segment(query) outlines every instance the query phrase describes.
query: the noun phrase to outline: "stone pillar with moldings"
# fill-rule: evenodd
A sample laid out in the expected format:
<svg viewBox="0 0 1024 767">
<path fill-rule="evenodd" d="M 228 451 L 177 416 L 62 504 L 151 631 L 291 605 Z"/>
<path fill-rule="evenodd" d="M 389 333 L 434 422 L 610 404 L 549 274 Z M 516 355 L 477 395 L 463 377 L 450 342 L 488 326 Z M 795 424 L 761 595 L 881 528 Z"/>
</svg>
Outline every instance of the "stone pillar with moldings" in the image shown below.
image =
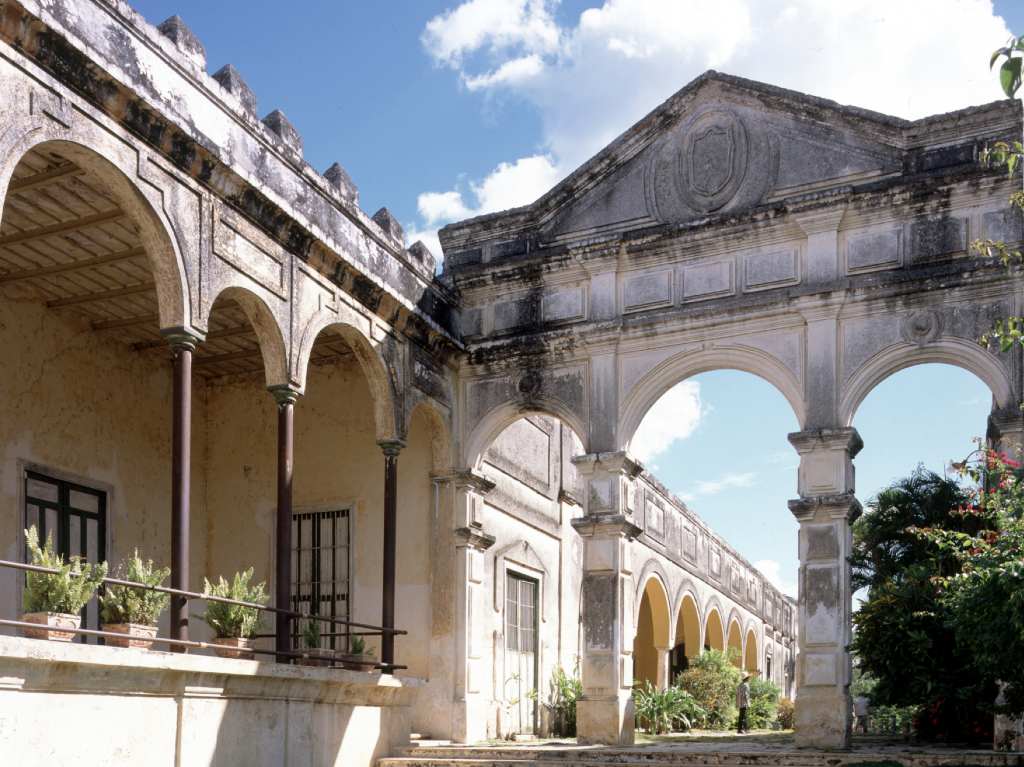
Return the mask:
<svg viewBox="0 0 1024 767">
<path fill-rule="evenodd" d="M 853 459 L 862 446 L 862 441 L 854 428 L 803 430 L 788 436 L 800 457 L 798 480 L 799 498 L 789 502 L 789 507 L 799 522 L 799 544 L 798 651 L 796 669 L 797 692 L 795 718 L 795 732 L 798 745 L 821 748 L 844 748 L 849 745 L 851 722 L 851 703 L 849 691 L 852 670 L 850 657 L 852 596 L 849 556 L 852 548 L 851 524 L 862 510 L 854 495 L 854 474 Z"/>
<path fill-rule="evenodd" d="M 990 447 L 1004 453 L 1014 460 L 1020 461 L 1024 455 L 1024 417 L 1019 407 L 1014 406 L 1007 408 L 993 410 L 988 417 L 987 442 Z"/>
<path fill-rule="evenodd" d="M 586 485 L 584 505 L 585 515 L 571 522 L 584 542 L 583 578 L 581 606 L 582 639 L 581 672 L 583 694 L 577 705 L 577 734 L 580 744 L 624 745 L 634 743 L 634 708 L 631 689 L 633 680 L 632 659 L 634 596 L 629 544 L 641 531 L 632 521 L 634 502 L 634 481 L 641 468 L 623 452 L 586 454 L 572 459 Z"/>
<path fill-rule="evenodd" d="M 486 644 L 486 629 L 487 601 L 484 586 L 484 553 L 495 543 L 495 538 L 483 531 L 483 498 L 495 485 L 481 475 L 466 471 L 452 476 L 455 510 L 455 618 L 454 623 L 455 649 L 454 702 L 452 718 L 452 739 L 457 742 L 470 743 L 486 739 L 489 703 L 485 696 L 488 685 L 485 680 L 484 655 Z"/>
</svg>

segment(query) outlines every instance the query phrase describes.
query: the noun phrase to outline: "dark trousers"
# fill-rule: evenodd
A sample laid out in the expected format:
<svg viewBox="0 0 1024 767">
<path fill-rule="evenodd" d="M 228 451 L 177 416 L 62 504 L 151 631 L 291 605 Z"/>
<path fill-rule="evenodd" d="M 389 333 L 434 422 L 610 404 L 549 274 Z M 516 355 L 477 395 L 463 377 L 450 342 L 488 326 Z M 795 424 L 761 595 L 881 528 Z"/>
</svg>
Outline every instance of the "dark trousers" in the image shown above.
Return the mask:
<svg viewBox="0 0 1024 767">
<path fill-rule="evenodd" d="M 747 706 L 739 708 L 738 733 L 749 732 L 748 719 L 747 720 L 748 710 Z"/>
</svg>

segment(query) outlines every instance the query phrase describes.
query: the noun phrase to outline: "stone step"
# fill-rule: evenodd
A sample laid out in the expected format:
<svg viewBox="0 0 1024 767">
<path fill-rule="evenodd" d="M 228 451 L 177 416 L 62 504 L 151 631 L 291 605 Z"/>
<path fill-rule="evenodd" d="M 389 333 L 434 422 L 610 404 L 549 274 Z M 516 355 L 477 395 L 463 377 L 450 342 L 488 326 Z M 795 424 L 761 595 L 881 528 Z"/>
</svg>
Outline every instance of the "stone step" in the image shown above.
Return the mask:
<svg viewBox="0 0 1024 767">
<path fill-rule="evenodd" d="M 758 751 L 734 750 L 688 750 L 684 745 L 676 748 L 638 749 L 579 749 L 475 747 L 450 748 L 438 747 L 405 749 L 397 756 L 379 760 L 378 767 L 852 767 L 856 765 L 900 765 L 904 767 L 1023 767 L 1024 759 L 1021 755 L 981 751 L 933 750 L 824 752 L 791 750 Z"/>
</svg>

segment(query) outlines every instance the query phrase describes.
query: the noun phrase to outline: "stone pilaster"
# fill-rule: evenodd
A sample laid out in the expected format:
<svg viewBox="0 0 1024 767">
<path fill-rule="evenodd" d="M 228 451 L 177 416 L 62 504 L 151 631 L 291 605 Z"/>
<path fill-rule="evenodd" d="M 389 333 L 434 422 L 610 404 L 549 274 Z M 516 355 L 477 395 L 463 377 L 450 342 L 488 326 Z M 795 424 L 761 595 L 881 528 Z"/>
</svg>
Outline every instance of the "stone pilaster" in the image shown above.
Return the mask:
<svg viewBox="0 0 1024 767">
<path fill-rule="evenodd" d="M 800 559 L 798 619 L 797 692 L 795 719 L 796 738 L 799 745 L 822 748 L 844 748 L 849 745 L 851 718 L 849 687 L 851 676 L 850 657 L 852 594 L 849 558 L 852 546 L 851 524 L 861 511 L 854 494 L 853 458 L 863 445 L 859 436 L 852 427 L 798 432 L 788 436 L 800 456 L 799 481 L 800 498 L 790 501 L 789 507 L 799 522 L 799 555 Z"/>
<path fill-rule="evenodd" d="M 641 468 L 623 452 L 582 455 L 573 459 L 587 485 L 585 493 L 585 515 L 571 522 L 584 541 L 584 565 L 581 608 L 583 635 L 581 666 L 583 694 L 577 705 L 577 730 L 579 742 L 614 745 L 631 744 L 634 739 L 634 710 L 631 689 L 633 679 L 632 658 L 634 599 L 629 542 L 641 532 L 632 522 L 633 500 L 633 481 Z"/>
<path fill-rule="evenodd" d="M 487 738 L 487 712 L 489 708 L 485 699 L 484 654 L 486 635 L 484 618 L 487 613 L 487 602 L 484 590 L 484 553 L 495 543 L 495 538 L 482 530 L 483 496 L 495 486 L 487 479 L 471 472 L 461 472 L 453 476 L 456 525 L 454 532 L 455 548 L 455 645 L 454 702 L 452 716 L 452 740 L 468 744 Z"/>
<path fill-rule="evenodd" d="M 657 672 L 656 685 L 659 690 L 665 690 L 672 682 L 670 677 L 671 669 L 671 647 L 655 645 L 657 656 Z"/>
<path fill-rule="evenodd" d="M 1016 460 L 1020 460 L 1024 443 L 1024 413 L 1017 407 L 996 409 L 991 412 L 988 419 L 987 434 L 987 443 L 992 448 L 1005 453 Z"/>
</svg>

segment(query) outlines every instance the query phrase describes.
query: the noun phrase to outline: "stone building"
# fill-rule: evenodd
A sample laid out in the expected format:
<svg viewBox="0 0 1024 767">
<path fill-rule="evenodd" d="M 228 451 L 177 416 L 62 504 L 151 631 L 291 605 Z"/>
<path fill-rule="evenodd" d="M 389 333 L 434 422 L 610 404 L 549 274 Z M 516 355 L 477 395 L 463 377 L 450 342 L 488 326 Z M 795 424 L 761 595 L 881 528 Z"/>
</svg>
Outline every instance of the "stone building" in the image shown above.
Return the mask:
<svg viewBox="0 0 1024 767">
<path fill-rule="evenodd" d="M 547 726 L 526 691 L 545 692 L 553 667 L 579 665 L 584 691 L 578 710 L 581 741 L 618 744 L 633 740 L 631 687 L 637 678 L 662 684 L 704 646 L 738 648 L 740 664 L 770 675 L 796 695 L 797 737 L 806 745 L 842 746 L 849 736 L 849 524 L 858 513 L 852 462 L 862 443 L 851 424 L 859 402 L 885 377 L 909 365 L 941 361 L 974 371 L 992 390 L 991 441 L 1021 439 L 1021 353 L 994 354 L 974 341 L 995 317 L 1022 312 L 1018 276 L 970 253 L 973 238 L 1021 239 L 1021 220 L 1007 208 L 1012 181 L 977 162 L 978 148 L 997 138 L 1021 137 L 1020 106 L 1006 101 L 910 122 L 711 72 L 691 82 L 537 202 L 443 229 L 444 272 L 420 242 L 406 247 L 401 227 L 386 209 L 365 215 L 355 185 L 339 164 L 319 173 L 303 161 L 301 137 L 279 110 L 257 110 L 256 96 L 230 64 L 209 76 L 202 45 L 177 17 L 153 28 L 121 0 L 0 0 L 0 327 L 7 373 L 0 383 L 0 557 L 14 564 L 25 557 L 21 530 L 32 523 L 54 533 L 62 551 L 118 562 L 135 550 L 171 566 L 171 586 L 199 591 L 204 578 L 251 567 L 270 584 L 274 604 L 369 626 L 383 673 L 364 674 L 268 661 L 292 645 L 293 621 L 266 621 L 257 662 L 16 637 L 22 574 L 0 566 L 0 749 L 19 763 L 280 764 L 299 752 L 316 764 L 367 765 L 417 731 L 461 741 Z M 748 371 L 772 383 L 791 405 L 802 430 L 789 436 L 800 460 L 792 509 L 800 523 L 800 600 L 784 598 L 629 456 L 630 440 L 648 409 L 669 387 L 697 373 L 724 368 Z M 183 643 L 209 639 L 199 600 L 175 599 L 160 634 Z"/>
</svg>

